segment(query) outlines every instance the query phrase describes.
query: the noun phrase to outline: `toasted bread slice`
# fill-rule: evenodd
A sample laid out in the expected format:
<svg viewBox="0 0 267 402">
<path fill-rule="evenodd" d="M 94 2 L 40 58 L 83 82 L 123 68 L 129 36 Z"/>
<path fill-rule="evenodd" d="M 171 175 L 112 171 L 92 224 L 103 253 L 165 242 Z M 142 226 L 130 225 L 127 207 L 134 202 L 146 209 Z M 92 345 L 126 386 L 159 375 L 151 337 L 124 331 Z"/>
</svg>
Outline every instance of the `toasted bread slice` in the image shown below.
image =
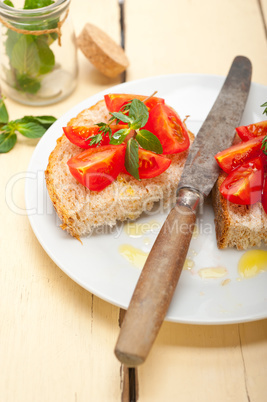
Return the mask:
<svg viewBox="0 0 267 402">
<path fill-rule="evenodd" d="M 114 226 L 117 221 L 123 221 L 127 219 L 136 219 L 145 211 L 150 211 L 155 202 L 162 201 L 162 207 L 175 201 L 175 194 L 187 155 L 188 151 L 168 156 L 172 161 L 170 167 L 164 172 L 155 178 L 138 181 L 131 176 L 121 173 L 113 183 L 100 192 L 91 191 L 76 181 L 69 171 L 67 161 L 75 155 L 81 152 L 80 148 L 70 142 L 64 134 L 58 140 L 55 148 L 51 153 L 45 175 L 48 192 L 57 213 L 62 222 L 61 227 L 75 237 L 86 236 L 95 228 L 103 225 Z M 70 120 L 69 125 L 78 126 L 88 126 L 102 121 L 107 123 L 109 114 L 104 101 L 100 101 L 92 107 L 83 111 L 76 117 Z M 194 141 L 194 135 L 190 132 L 190 141 Z"/>
<path fill-rule="evenodd" d="M 219 190 L 221 184 L 226 177 L 226 173 L 221 173 L 215 185 L 212 193 L 213 205 L 215 216 L 215 224 L 217 243 L 218 249 L 223 249 L 229 247 L 235 247 L 240 250 L 255 246 L 260 246 L 263 241 L 267 244 L 267 215 L 264 211 L 261 203 L 259 202 L 253 205 L 242 205 L 234 204 L 226 200 L 221 194 Z"/>
</svg>

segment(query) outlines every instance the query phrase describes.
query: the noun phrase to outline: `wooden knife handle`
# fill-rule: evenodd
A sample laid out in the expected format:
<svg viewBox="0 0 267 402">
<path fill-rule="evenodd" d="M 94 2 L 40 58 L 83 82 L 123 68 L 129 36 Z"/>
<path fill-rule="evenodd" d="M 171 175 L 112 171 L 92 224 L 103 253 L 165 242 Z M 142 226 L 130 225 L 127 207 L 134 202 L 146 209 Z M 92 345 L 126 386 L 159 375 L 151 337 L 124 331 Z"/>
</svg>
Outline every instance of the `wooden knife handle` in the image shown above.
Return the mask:
<svg viewBox="0 0 267 402">
<path fill-rule="evenodd" d="M 135 289 L 123 322 L 115 349 L 115 355 L 122 363 L 128 366 L 133 367 L 144 362 L 152 346 L 167 312 L 170 303 L 183 267 L 188 250 L 195 224 L 196 218 L 196 207 L 200 200 L 200 195 L 190 190 L 182 189 L 183 193 L 175 207 L 171 210 L 154 244 L 142 271 Z"/>
</svg>

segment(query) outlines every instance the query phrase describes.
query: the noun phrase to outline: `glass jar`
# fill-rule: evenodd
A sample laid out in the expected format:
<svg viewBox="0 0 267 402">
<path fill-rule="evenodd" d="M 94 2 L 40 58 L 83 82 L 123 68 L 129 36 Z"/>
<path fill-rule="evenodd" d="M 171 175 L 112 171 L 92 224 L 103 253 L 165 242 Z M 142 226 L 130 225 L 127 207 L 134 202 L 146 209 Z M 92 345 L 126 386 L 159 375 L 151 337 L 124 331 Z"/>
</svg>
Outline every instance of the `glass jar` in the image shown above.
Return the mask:
<svg viewBox="0 0 267 402">
<path fill-rule="evenodd" d="M 22 0 L 11 0 L 14 7 L 9 6 L 0 1 L 0 22 L 2 22 L 0 56 L 0 75 L 3 94 L 10 97 L 19 102 L 30 105 L 47 105 L 61 100 L 70 94 L 76 86 L 78 74 L 76 41 L 70 18 L 68 14 L 70 0 L 58 0 L 46 7 L 34 9 L 24 9 L 20 8 Z M 36 4 L 35 0 L 27 3 Z"/>
</svg>

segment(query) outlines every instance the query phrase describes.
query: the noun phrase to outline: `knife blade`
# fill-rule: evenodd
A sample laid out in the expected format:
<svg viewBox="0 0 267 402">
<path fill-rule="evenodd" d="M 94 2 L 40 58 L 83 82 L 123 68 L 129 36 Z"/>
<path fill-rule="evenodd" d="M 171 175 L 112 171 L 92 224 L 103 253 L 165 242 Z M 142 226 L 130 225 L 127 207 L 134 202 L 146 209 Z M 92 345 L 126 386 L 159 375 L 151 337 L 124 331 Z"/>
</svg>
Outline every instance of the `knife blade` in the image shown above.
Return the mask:
<svg viewBox="0 0 267 402">
<path fill-rule="evenodd" d="M 210 192 L 219 174 L 219 169 L 214 158 L 215 154 L 231 145 L 235 135 L 235 129 L 239 124 L 246 102 L 250 87 L 252 68 L 250 60 L 243 56 L 237 56 L 234 60 L 220 92 L 211 110 L 199 131 L 193 144 L 190 149 L 177 191 L 177 202 L 170 212 L 159 233 L 146 261 L 134 291 L 127 311 L 125 315 L 115 348 L 115 355 L 122 363 L 130 367 L 136 366 L 144 362 L 154 342 L 168 309 L 182 270 L 188 250 L 196 220 L 197 211 Z"/>
</svg>

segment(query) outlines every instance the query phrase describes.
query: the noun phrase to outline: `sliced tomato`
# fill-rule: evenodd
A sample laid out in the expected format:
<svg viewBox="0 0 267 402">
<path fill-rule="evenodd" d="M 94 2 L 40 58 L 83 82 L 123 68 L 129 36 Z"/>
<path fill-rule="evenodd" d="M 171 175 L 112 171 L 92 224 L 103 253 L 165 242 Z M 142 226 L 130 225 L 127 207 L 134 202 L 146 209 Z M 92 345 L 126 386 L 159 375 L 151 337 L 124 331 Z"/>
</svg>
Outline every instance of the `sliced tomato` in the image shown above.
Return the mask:
<svg viewBox="0 0 267 402">
<path fill-rule="evenodd" d="M 67 163 L 71 174 L 83 185 L 93 191 L 101 191 L 115 180 L 120 172 L 121 172 L 124 165 L 126 146 L 124 145 L 110 145 L 106 146 L 100 146 L 96 148 L 91 148 L 71 158 Z"/>
<path fill-rule="evenodd" d="M 162 104 L 158 104 L 150 111 L 149 118 L 145 128 L 150 131 L 157 136 L 161 143 L 163 148 L 163 154 L 172 154 L 181 152 L 189 148 L 190 142 L 188 132 L 185 125 L 181 120 L 177 113 L 170 107 Z"/>
<path fill-rule="evenodd" d="M 267 135 L 267 120 L 260 122 L 256 123 L 245 126 L 240 126 L 236 128 L 236 130 L 239 136 L 243 141 L 247 141 L 253 138 L 258 137 L 263 135 Z"/>
<path fill-rule="evenodd" d="M 144 179 L 156 177 L 157 176 L 164 172 L 170 166 L 171 162 L 171 160 L 163 156 L 150 151 L 139 148 L 138 152 L 139 158 L 139 175 L 140 179 Z"/>
<path fill-rule="evenodd" d="M 99 132 L 99 126 L 84 127 L 86 126 L 68 126 L 63 128 L 64 132 L 69 141 L 83 149 L 87 149 L 98 146 L 96 144 L 90 145 L 90 137 L 97 135 Z M 126 127 L 126 125 L 120 124 L 117 125 L 113 124 L 109 127 L 111 127 L 112 133 L 114 133 L 119 130 Z M 103 138 L 99 145 L 108 145 L 110 140 L 108 134 L 102 136 Z"/>
<path fill-rule="evenodd" d="M 118 112 L 125 104 L 129 103 L 130 100 L 135 99 L 139 99 L 140 101 L 144 101 L 148 96 L 139 95 L 127 94 L 109 94 L 104 96 L 105 101 L 107 108 L 110 112 Z M 144 102 L 147 107 L 149 112 L 157 103 L 164 104 L 165 100 L 161 98 L 157 97 L 152 97 L 150 98 Z"/>
<path fill-rule="evenodd" d="M 97 126 L 86 127 L 84 126 L 65 126 L 67 127 L 63 127 L 63 129 L 64 133 L 71 143 L 75 144 L 81 148 L 86 149 L 93 147 L 94 147 L 98 144 L 92 145 L 90 145 L 90 137 L 91 137 L 98 134 L 99 132 L 99 127 Z M 108 139 L 104 138 L 103 139 L 100 144 L 101 145 L 105 145 L 103 144 L 107 143 L 107 140 Z"/>
<path fill-rule="evenodd" d="M 266 154 L 262 152 L 262 156 L 261 154 L 264 168 L 264 170 L 267 174 L 267 155 Z"/>
<path fill-rule="evenodd" d="M 263 136 L 262 136 L 232 146 L 226 150 L 222 151 L 215 155 L 215 158 L 220 167 L 226 172 L 229 173 L 247 161 L 262 154 L 261 148 Z"/>
<path fill-rule="evenodd" d="M 229 201 L 233 203 L 244 205 L 250 205 L 255 203 L 261 200 L 262 186 L 264 177 L 262 160 L 261 157 L 257 157 L 243 164 L 230 173 L 223 182 L 220 187 L 220 191 L 223 196 Z"/>
<path fill-rule="evenodd" d="M 140 179 L 146 179 L 155 177 L 167 170 L 171 163 L 171 159 L 167 158 L 163 156 L 150 151 L 139 148 L 138 152 L 139 160 L 139 175 Z M 124 166 L 122 170 L 122 173 L 129 174 Z"/>
<path fill-rule="evenodd" d="M 265 180 L 263 185 L 262 198 L 262 205 L 265 212 L 267 215 L 267 177 L 266 175 Z"/>
<path fill-rule="evenodd" d="M 115 124 L 113 121 L 110 125 L 110 126 L 112 133 L 114 133 L 119 130 L 123 129 L 128 128 L 128 124 L 121 122 L 119 124 Z"/>
</svg>

